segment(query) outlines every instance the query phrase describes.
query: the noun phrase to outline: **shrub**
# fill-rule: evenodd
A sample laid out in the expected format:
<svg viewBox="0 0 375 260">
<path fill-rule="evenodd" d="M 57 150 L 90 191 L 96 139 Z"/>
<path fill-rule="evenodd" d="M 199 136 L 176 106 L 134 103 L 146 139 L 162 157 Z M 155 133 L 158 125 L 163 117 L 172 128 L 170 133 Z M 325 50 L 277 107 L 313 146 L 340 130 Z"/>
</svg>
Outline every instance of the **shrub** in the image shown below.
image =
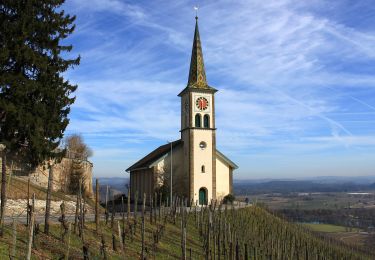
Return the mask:
<svg viewBox="0 0 375 260">
<path fill-rule="evenodd" d="M 235 196 L 231 194 L 226 195 L 223 199 L 223 203 L 226 204 L 232 204 L 234 202 L 235 198 Z"/>
</svg>

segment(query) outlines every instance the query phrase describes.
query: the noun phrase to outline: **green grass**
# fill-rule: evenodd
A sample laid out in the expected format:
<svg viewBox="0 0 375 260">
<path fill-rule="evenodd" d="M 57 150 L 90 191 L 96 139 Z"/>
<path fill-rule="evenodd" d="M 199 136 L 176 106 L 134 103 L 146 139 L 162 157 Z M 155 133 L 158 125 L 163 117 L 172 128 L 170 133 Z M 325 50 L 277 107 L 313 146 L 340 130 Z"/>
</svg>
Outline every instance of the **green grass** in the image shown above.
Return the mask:
<svg viewBox="0 0 375 260">
<path fill-rule="evenodd" d="M 9 176 L 7 176 L 7 198 L 10 199 L 27 199 L 27 196 L 28 184 L 27 180 L 23 179 L 13 176 L 12 177 L 9 183 Z M 30 200 L 31 198 L 33 193 L 35 193 L 35 198 L 43 200 L 46 199 L 47 190 L 48 189 L 43 187 L 36 185 L 31 182 L 30 183 Z M 70 200 L 70 198 L 63 193 L 65 192 L 59 191 L 53 191 L 52 194 L 51 199 L 54 200 Z"/>
<path fill-rule="evenodd" d="M 303 225 L 307 227 L 313 231 L 319 232 L 332 233 L 343 232 L 347 232 L 347 228 L 343 226 L 334 225 L 328 224 L 318 224 L 304 223 Z M 357 231 L 357 228 L 356 230 L 353 231 Z"/>
<path fill-rule="evenodd" d="M 330 209 L 330 210 L 346 208 L 349 206 L 353 208 L 361 208 L 366 203 L 369 205 L 373 205 L 375 202 L 373 197 L 369 196 L 359 197 L 350 195 L 346 192 L 325 192 L 321 193 L 310 194 L 309 196 L 299 196 L 290 194 L 270 195 L 263 195 L 253 196 L 253 199 L 258 201 L 259 203 L 263 203 L 271 209 L 279 210 L 280 209 L 297 209 L 302 210 L 325 209 Z"/>
<path fill-rule="evenodd" d="M 175 226 L 171 223 L 167 223 L 165 229 L 164 234 L 154 250 L 153 249 L 153 239 L 152 235 L 157 229 L 157 224 L 150 224 L 148 215 L 146 219 L 145 245 L 148 258 L 153 259 L 153 254 L 155 254 L 155 259 L 180 259 L 181 253 L 180 240 L 181 242 L 180 231 L 180 224 L 178 221 Z M 60 225 L 54 224 L 50 226 L 50 236 L 43 234 L 44 226 L 40 224 L 40 230 L 36 238 L 33 249 L 33 255 L 32 259 L 58 259 L 64 256 L 67 248 L 67 237 L 65 242 L 61 242 L 61 236 Z M 106 225 L 103 220 L 100 225 L 101 229 L 99 235 L 95 230 L 95 223 L 87 223 L 84 234 L 85 242 L 88 246 L 91 259 L 100 259 L 101 235 L 105 237 L 107 255 L 109 259 L 123 259 L 118 238 L 117 220 L 115 225 L 116 233 L 117 252 L 112 249 L 112 230 L 110 224 Z M 139 259 L 141 251 L 141 220 L 139 217 L 135 236 L 131 239 L 127 225 L 126 226 L 125 253 L 126 259 Z M 199 239 L 198 232 L 194 227 L 192 218 L 190 222 L 187 235 L 187 250 L 192 252 L 192 259 L 203 259 L 203 253 Z M 26 255 L 27 239 L 27 228 L 20 224 L 17 228 L 17 259 L 24 259 Z M 6 225 L 4 238 L 0 238 L 0 259 L 5 259 L 9 254 L 12 238 L 11 225 Z M 83 259 L 82 254 L 82 248 L 83 244 L 79 236 L 73 232 L 71 236 L 70 245 L 70 259 Z"/>
<path fill-rule="evenodd" d="M 299 225 L 288 223 L 257 207 L 250 207 L 244 209 L 222 212 L 224 220 L 229 224 L 239 240 L 241 246 L 247 243 L 249 247 L 249 253 L 257 254 L 258 259 L 271 255 L 276 258 L 280 253 L 280 247 L 288 249 L 283 253 L 286 258 L 292 248 L 295 256 L 297 251 L 302 255 L 308 249 L 310 253 L 319 252 L 323 254 L 330 252 L 331 256 L 351 256 L 355 259 L 370 259 L 365 256 L 356 253 L 354 249 L 349 250 L 340 244 L 331 243 L 327 245 L 326 241 Z M 153 236 L 161 222 L 151 224 L 147 213 L 145 220 L 146 227 L 145 238 L 146 255 L 147 259 L 181 259 L 181 234 L 179 216 L 175 225 L 169 219 L 165 224 L 164 234 L 154 249 Z M 35 241 L 32 259 L 59 259 L 64 256 L 68 245 L 66 237 L 65 243 L 61 241 L 60 225 L 56 224 L 50 226 L 50 236 L 43 234 L 44 227 L 40 224 L 40 229 Z M 117 221 L 115 226 L 118 251 L 112 250 L 112 228 L 101 221 L 99 232 L 95 231 L 95 223 L 86 223 L 84 237 L 90 253 L 90 259 L 103 259 L 100 255 L 101 239 L 102 234 L 105 239 L 108 259 L 124 259 L 121 252 L 118 238 Z M 188 217 L 187 232 L 187 256 L 189 260 L 191 251 L 192 259 L 204 259 L 203 242 L 196 227 L 194 213 Z M 126 224 L 125 259 L 140 259 L 141 249 L 141 219 L 138 218 L 135 236 L 131 238 L 129 229 Z M 17 228 L 17 252 L 16 259 L 25 259 L 27 243 L 27 226 L 19 224 Z M 4 238 L 0 238 L 0 259 L 8 259 L 9 251 L 12 247 L 12 233 L 11 226 L 7 223 L 5 230 Z M 81 239 L 76 233 L 72 232 L 70 243 L 70 259 L 83 259 L 82 248 L 83 244 Z M 340 232 L 346 228 L 330 225 L 319 225 L 319 227 L 327 232 Z M 204 213 L 204 224 L 208 221 L 207 213 Z M 218 211 L 213 218 L 218 220 Z M 208 229 L 203 228 L 203 234 Z M 132 224 L 134 219 L 129 220 Z"/>
</svg>

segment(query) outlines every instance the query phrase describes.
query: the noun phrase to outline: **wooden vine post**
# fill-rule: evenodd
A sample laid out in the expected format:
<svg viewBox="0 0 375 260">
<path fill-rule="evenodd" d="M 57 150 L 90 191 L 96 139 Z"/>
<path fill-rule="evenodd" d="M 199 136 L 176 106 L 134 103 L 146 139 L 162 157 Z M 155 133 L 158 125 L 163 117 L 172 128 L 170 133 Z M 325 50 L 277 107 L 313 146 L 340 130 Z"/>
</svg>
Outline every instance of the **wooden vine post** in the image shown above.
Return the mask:
<svg viewBox="0 0 375 260">
<path fill-rule="evenodd" d="M 61 218 L 60 216 L 59 220 L 61 223 L 61 230 L 62 230 L 61 234 L 61 238 L 62 242 L 65 242 L 65 237 L 69 231 L 68 230 L 69 228 L 66 220 L 65 211 L 65 205 L 64 201 L 63 201 L 60 206 L 61 214 Z"/>
<path fill-rule="evenodd" d="M 105 205 L 105 222 L 107 226 L 108 223 L 109 214 L 108 209 L 108 201 L 109 191 L 109 187 L 107 184 L 106 188 L 106 192 Z"/>
<path fill-rule="evenodd" d="M 142 245 L 141 258 L 142 260 L 145 259 L 145 209 L 146 197 L 146 193 L 144 193 L 143 196 L 142 214 L 142 220 L 141 233 Z"/>
<path fill-rule="evenodd" d="M 11 253 L 12 259 L 16 259 L 16 252 L 17 236 L 17 225 L 15 219 L 13 219 L 12 226 L 12 248 Z"/>
<path fill-rule="evenodd" d="M 68 236 L 67 247 L 64 259 L 67 260 L 69 259 L 70 248 L 71 232 L 71 223 L 69 223 L 68 226 Z"/>
<path fill-rule="evenodd" d="M 112 191 L 112 203 L 111 218 L 111 229 L 113 230 L 115 229 L 114 225 L 115 226 L 114 222 L 115 214 L 115 200 L 113 190 Z"/>
<path fill-rule="evenodd" d="M 130 190 L 128 187 L 128 191 L 127 204 L 127 221 L 129 225 L 130 217 L 130 209 L 131 211 L 130 207 L 131 199 Z"/>
<path fill-rule="evenodd" d="M 35 193 L 33 193 L 32 203 L 32 207 L 31 211 L 30 220 L 29 230 L 28 239 L 27 254 L 26 259 L 29 260 L 31 259 L 32 245 L 33 241 L 34 229 L 34 220 L 35 222 L 34 216 L 35 198 Z"/>
<path fill-rule="evenodd" d="M 150 192 L 149 200 L 150 206 L 149 204 L 150 208 L 149 216 L 150 224 L 154 223 L 153 222 L 153 200 L 152 195 Z"/>
<path fill-rule="evenodd" d="M 3 236 L 3 229 L 5 213 L 6 205 L 6 199 L 7 201 L 6 194 L 6 152 L 5 148 L 6 149 L 5 145 L 1 144 L 0 143 L 0 148 L 2 155 L 2 168 L 1 177 L 2 175 L 1 184 L 1 196 L 0 215 L 0 236 Z"/>
<path fill-rule="evenodd" d="M 125 243 L 125 210 L 124 199 L 122 195 L 122 202 L 121 200 L 122 204 L 122 230 L 121 234 L 118 235 L 122 235 L 120 237 L 120 239 L 122 246 L 122 250 L 124 249 Z"/>
<path fill-rule="evenodd" d="M 79 236 L 80 236 L 83 243 L 84 243 L 84 215 L 83 211 L 84 211 L 83 205 L 82 190 L 82 179 L 80 179 L 79 182 Z"/>
<path fill-rule="evenodd" d="M 137 224 L 137 218 L 138 212 L 137 214 L 138 208 L 138 191 L 136 191 L 134 201 L 134 233 L 136 232 Z"/>
<path fill-rule="evenodd" d="M 101 240 L 101 245 L 100 249 L 101 255 L 103 258 L 103 260 L 107 260 L 107 258 L 108 260 L 106 247 L 104 235 L 102 233 Z"/>
<path fill-rule="evenodd" d="M 29 226 L 30 218 L 30 176 L 28 179 L 27 194 L 27 212 L 26 210 L 27 214 L 26 225 Z"/>
<path fill-rule="evenodd" d="M 77 231 L 78 222 L 79 206 L 79 194 L 77 190 L 76 201 L 75 215 L 74 224 L 74 233 L 78 232 Z"/>
<path fill-rule="evenodd" d="M 124 245 L 122 233 L 120 223 L 121 222 L 117 221 L 118 233 L 118 235 L 120 243 L 120 248 L 123 256 L 125 259 Z"/>
<path fill-rule="evenodd" d="M 47 192 L 46 202 L 45 213 L 45 222 L 44 233 L 47 235 L 49 235 L 50 214 L 51 206 L 52 187 L 53 185 L 53 169 L 52 164 L 50 161 L 48 165 L 49 167 L 48 185 Z"/>
<path fill-rule="evenodd" d="M 96 232 L 99 232 L 99 201 L 100 197 L 99 192 L 99 181 L 97 177 L 96 181 L 96 185 L 95 202 L 95 218 Z"/>
</svg>

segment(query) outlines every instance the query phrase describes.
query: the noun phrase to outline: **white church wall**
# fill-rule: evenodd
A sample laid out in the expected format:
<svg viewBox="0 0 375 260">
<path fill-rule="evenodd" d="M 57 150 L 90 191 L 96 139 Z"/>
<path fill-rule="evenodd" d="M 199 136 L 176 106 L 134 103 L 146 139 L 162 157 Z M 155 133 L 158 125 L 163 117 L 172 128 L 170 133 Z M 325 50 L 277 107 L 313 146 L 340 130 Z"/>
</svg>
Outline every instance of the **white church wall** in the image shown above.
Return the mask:
<svg viewBox="0 0 375 260">
<path fill-rule="evenodd" d="M 205 187 L 208 191 L 207 198 L 209 202 L 212 198 L 212 139 L 212 132 L 207 130 L 194 130 L 194 170 L 195 174 L 194 179 L 194 201 L 199 200 L 199 188 Z M 207 147 L 204 149 L 199 148 L 199 144 L 203 141 L 207 143 Z M 203 174 L 201 170 L 202 165 L 206 166 L 205 167 L 205 171 Z"/>
<path fill-rule="evenodd" d="M 216 160 L 216 192 L 217 200 L 222 200 L 224 196 L 225 196 L 230 193 L 230 169 L 227 164 L 226 164 L 221 160 L 218 157 Z"/>
</svg>

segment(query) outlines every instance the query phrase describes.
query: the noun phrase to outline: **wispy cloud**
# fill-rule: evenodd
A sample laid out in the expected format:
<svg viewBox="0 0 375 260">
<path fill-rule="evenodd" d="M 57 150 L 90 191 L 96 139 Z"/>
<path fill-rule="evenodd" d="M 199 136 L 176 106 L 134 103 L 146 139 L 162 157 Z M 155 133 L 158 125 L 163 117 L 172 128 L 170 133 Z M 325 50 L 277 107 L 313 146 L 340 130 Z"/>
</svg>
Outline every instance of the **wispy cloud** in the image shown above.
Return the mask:
<svg viewBox="0 0 375 260">
<path fill-rule="evenodd" d="M 332 175 L 333 164 L 341 157 L 341 150 L 345 150 L 345 156 L 361 157 L 365 151 L 374 156 L 374 145 L 375 127 L 371 122 L 375 122 L 375 77 L 373 73 L 375 66 L 375 31 L 354 22 L 362 18 L 359 7 L 319 0 L 305 2 L 289 0 L 267 1 L 220 1 L 203 2 L 199 11 L 200 30 L 207 73 L 209 83 L 219 89 L 216 100 L 218 136 L 218 147 L 233 156 L 240 166 L 239 174 L 245 177 L 248 172 L 262 172 L 262 165 L 256 164 L 255 171 L 246 161 L 261 156 L 283 161 L 291 168 L 300 168 L 299 163 L 293 160 L 301 154 L 314 154 L 314 158 L 321 158 L 328 174 Z M 126 159 L 117 158 L 117 166 L 149 152 L 152 148 L 169 140 L 179 138 L 180 111 L 178 93 L 185 87 L 188 71 L 194 23 L 192 5 L 183 1 L 149 1 L 132 2 L 113 0 L 80 1 L 74 0 L 68 3 L 69 12 L 78 14 L 77 34 L 70 39 L 82 57 L 81 67 L 67 73 L 67 77 L 78 84 L 77 101 L 73 107 L 69 132 L 82 132 L 98 152 L 93 161 L 103 166 L 104 154 L 122 154 Z M 270 176 L 283 173 L 287 170 L 276 167 L 266 170 Z M 323 154 L 329 152 L 338 154 L 331 162 L 324 160 Z M 358 164 L 357 168 L 367 172 L 370 164 Z M 311 164 L 304 162 L 305 167 L 311 167 L 318 159 L 314 159 Z M 289 154 L 289 158 L 277 157 L 279 153 Z M 350 21 L 345 19 L 345 14 L 351 12 Z M 354 173 L 348 170 L 345 174 Z"/>
</svg>

